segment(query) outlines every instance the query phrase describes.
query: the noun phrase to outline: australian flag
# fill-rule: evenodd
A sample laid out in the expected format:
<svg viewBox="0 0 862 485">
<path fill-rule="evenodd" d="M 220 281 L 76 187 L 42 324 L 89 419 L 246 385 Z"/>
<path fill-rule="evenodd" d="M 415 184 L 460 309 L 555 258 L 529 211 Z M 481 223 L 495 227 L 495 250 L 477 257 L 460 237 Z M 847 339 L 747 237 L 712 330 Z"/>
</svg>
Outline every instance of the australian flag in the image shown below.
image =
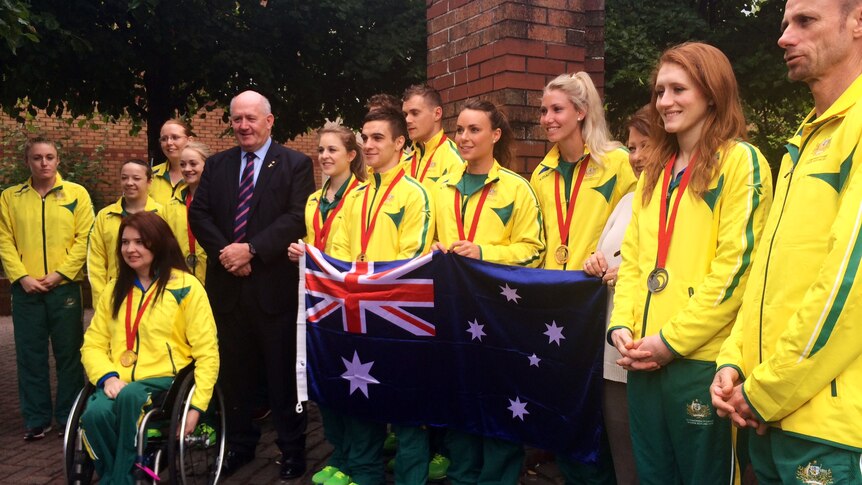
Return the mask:
<svg viewBox="0 0 862 485">
<path fill-rule="evenodd" d="M 407 261 L 385 262 L 340 262 L 307 245 L 305 284 L 308 397 L 336 411 L 369 420 L 409 425 L 436 425 L 528 444 L 589 463 L 596 462 L 601 432 L 601 392 L 603 339 L 605 331 L 606 293 L 598 279 L 585 276 L 582 272 L 541 270 L 493 264 L 449 254 L 436 253 Z"/>
</svg>

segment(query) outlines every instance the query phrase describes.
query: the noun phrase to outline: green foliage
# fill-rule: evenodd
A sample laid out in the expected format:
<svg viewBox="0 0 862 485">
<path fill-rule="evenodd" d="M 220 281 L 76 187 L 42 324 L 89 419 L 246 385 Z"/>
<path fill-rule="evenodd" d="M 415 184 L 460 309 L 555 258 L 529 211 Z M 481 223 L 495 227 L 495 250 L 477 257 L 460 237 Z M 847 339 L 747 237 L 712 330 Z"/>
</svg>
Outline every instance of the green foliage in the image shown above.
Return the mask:
<svg viewBox="0 0 862 485">
<path fill-rule="evenodd" d="M 36 30 L 31 21 L 31 15 L 27 3 L 17 0 L 0 0 L 0 39 L 4 40 L 10 52 L 14 55 L 19 47 L 26 42 L 39 42 Z"/>
<path fill-rule="evenodd" d="M 60 163 L 58 170 L 64 179 L 76 182 L 87 188 L 96 209 L 102 208 L 104 204 L 99 193 L 95 189 L 102 181 L 101 177 L 104 171 L 104 155 L 105 147 L 101 145 L 90 151 L 84 149 L 70 135 L 66 135 L 61 138 L 53 140 L 57 146 Z M 30 177 L 30 172 L 24 160 L 24 146 L 27 139 L 39 134 L 39 129 L 32 121 L 12 129 L 0 126 L 0 191 L 4 190 L 10 186 L 22 183 Z"/>
<path fill-rule="evenodd" d="M 783 145 L 812 105 L 805 85 L 787 81 L 782 49 L 777 46 L 784 2 L 780 0 L 749 1 L 733 0 L 654 0 L 647 2 L 636 0 L 606 0 L 606 95 L 609 121 L 622 139 L 626 136 L 620 129 L 626 117 L 650 100 L 651 75 L 658 57 L 664 49 L 685 41 L 703 41 L 720 48 L 730 59 L 739 83 L 747 120 L 751 124 L 750 141 L 761 149 L 775 169 L 784 153 Z"/>
<path fill-rule="evenodd" d="M 50 115 L 64 113 L 77 117 L 98 113 L 113 119 L 129 116 L 136 131 L 146 122 L 151 157 L 163 159 L 158 143 L 158 129 L 167 118 L 192 115 L 198 108 L 226 107 L 233 96 L 245 89 L 256 89 L 271 99 L 276 120 L 274 138 L 284 141 L 339 115 L 351 124 L 359 122 L 365 100 L 377 91 L 399 92 L 408 84 L 425 79 L 425 2 L 418 0 L 378 0 L 370 3 L 357 0 L 277 0 L 262 6 L 260 0 L 30 0 L 31 10 L 37 13 L 41 43 L 20 46 L 17 56 L 0 51 L 0 108 L 19 119 L 41 107 Z M 21 107 L 18 100 L 27 97 L 28 105 Z"/>
</svg>

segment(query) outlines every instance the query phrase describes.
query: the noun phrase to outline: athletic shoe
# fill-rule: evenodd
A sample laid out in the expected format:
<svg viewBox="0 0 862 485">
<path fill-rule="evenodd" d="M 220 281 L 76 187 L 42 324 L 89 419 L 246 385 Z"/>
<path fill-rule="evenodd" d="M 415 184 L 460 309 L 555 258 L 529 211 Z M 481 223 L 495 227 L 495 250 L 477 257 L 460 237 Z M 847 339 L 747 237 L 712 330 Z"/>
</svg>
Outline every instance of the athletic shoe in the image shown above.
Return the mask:
<svg viewBox="0 0 862 485">
<path fill-rule="evenodd" d="M 438 453 L 434 455 L 429 464 L 429 480 L 435 481 L 445 479 L 447 476 L 447 472 L 451 462 L 448 458 Z"/>
<path fill-rule="evenodd" d="M 352 482 L 351 478 L 340 471 L 336 471 L 332 476 L 323 483 L 323 485 L 350 485 Z"/>
<path fill-rule="evenodd" d="M 336 467 L 332 466 L 325 466 L 324 468 L 313 475 L 311 479 L 313 484 L 319 485 L 323 484 L 337 472 L 339 471 Z"/>
<path fill-rule="evenodd" d="M 386 437 L 384 443 L 383 449 L 384 453 L 391 454 L 395 453 L 397 446 L 397 438 L 394 432 L 389 432 Z"/>
<path fill-rule="evenodd" d="M 384 469 L 388 472 L 394 472 L 394 470 L 396 462 L 396 458 L 391 458 L 386 464 Z"/>
<path fill-rule="evenodd" d="M 24 438 L 25 441 L 35 441 L 40 440 L 46 437 L 46 434 L 52 430 L 52 428 L 50 425 L 43 427 L 27 428 Z"/>
</svg>

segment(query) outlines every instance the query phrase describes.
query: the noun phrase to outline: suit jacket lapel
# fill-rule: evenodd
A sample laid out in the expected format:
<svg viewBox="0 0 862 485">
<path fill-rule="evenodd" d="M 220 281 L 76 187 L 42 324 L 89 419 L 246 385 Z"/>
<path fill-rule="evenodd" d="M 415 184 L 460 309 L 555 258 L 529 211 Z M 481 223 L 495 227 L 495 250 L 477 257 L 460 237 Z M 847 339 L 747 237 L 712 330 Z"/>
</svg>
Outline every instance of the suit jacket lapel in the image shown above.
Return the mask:
<svg viewBox="0 0 862 485">
<path fill-rule="evenodd" d="M 255 209 L 272 177 L 272 176 L 277 169 L 281 159 L 274 154 L 273 146 L 277 143 L 273 140 L 272 144 L 265 157 L 262 164 L 254 190 L 250 206 L 251 208 L 251 214 L 253 214 Z"/>
<path fill-rule="evenodd" d="M 242 169 L 241 164 L 241 150 L 238 146 L 227 153 L 225 162 L 227 166 L 226 174 L 228 178 L 226 185 L 228 200 L 233 201 L 230 205 L 231 209 L 230 219 L 232 228 L 233 220 L 238 205 L 239 183 L 240 173 Z"/>
</svg>

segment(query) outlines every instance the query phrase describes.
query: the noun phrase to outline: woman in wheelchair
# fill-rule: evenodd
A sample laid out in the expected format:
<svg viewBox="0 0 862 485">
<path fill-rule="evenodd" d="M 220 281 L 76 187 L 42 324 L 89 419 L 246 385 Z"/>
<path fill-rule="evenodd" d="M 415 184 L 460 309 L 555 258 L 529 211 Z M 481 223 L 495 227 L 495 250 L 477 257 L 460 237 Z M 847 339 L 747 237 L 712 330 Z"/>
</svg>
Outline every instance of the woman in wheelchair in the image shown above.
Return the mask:
<svg viewBox="0 0 862 485">
<path fill-rule="evenodd" d="M 132 484 L 135 463 L 138 423 L 151 401 L 151 396 L 168 389 L 178 371 L 194 361 L 194 380 L 196 387 L 191 399 L 191 406 L 183 432 L 187 434 L 194 430 L 202 412 L 207 409 L 218 374 L 219 357 L 215 323 L 205 290 L 199 280 L 188 273 L 178 243 L 166 222 L 159 216 L 149 212 L 141 212 L 126 217 L 120 226 L 118 248 L 119 276 L 104 289 L 112 298 L 101 298 L 85 337 L 81 351 L 83 364 L 89 379 L 98 388 L 88 400 L 80 422 L 84 445 L 93 461 L 102 484 Z"/>
</svg>

